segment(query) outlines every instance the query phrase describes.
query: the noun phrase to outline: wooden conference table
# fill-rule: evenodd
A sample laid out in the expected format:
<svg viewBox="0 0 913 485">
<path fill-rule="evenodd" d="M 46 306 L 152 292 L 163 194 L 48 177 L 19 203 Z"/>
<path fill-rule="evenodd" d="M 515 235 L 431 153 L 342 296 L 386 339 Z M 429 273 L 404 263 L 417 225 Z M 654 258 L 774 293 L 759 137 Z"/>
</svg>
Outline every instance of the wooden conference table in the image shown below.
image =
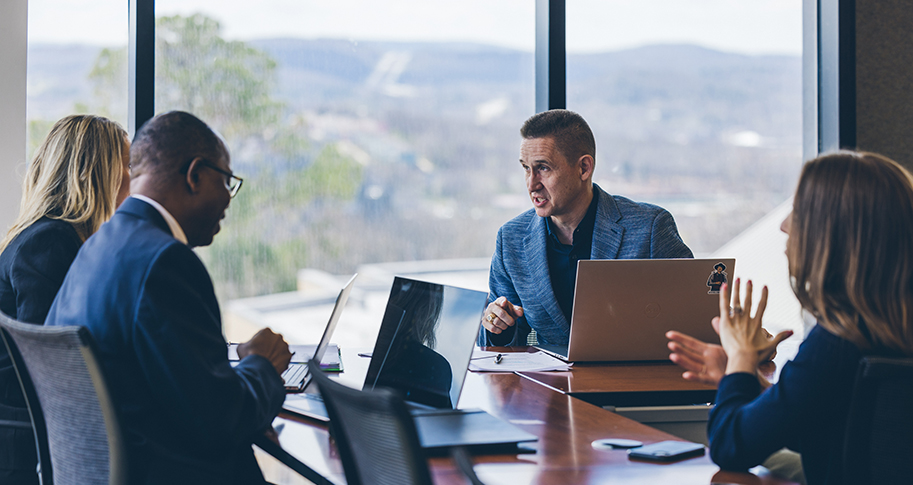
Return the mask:
<svg viewBox="0 0 913 485">
<path fill-rule="evenodd" d="M 744 473 L 721 472 L 706 456 L 665 464 L 629 460 L 625 450 L 596 450 L 591 445 L 592 441 L 602 438 L 627 438 L 649 443 L 679 438 L 608 411 L 572 396 L 580 389 L 616 389 L 616 396 L 631 393 L 628 397 L 654 392 L 681 392 L 679 398 L 695 391 L 709 391 L 708 387 L 683 382 L 676 368 L 649 366 L 575 366 L 573 371 L 566 373 L 536 373 L 531 375 L 475 373 L 467 375 L 459 404 L 460 408 L 480 408 L 539 437 L 539 441 L 529 446 L 536 452 L 474 456 L 475 471 L 483 482 L 490 484 L 586 484 L 590 483 L 609 484 L 706 484 L 715 483 L 778 484 L 787 483 L 766 475 L 760 476 Z M 342 466 L 325 424 L 283 412 L 274 422 L 281 450 L 267 445 L 264 449 L 293 469 L 301 470 L 301 462 L 331 483 L 345 483 Z M 360 389 L 370 359 L 358 357 L 354 351 L 343 350 L 343 360 L 346 370 L 338 376 L 339 381 Z M 428 459 L 436 484 L 466 484 L 465 478 L 458 472 L 450 458 L 437 457 Z"/>
<path fill-rule="evenodd" d="M 599 406 L 660 406 L 683 405 L 714 402 L 717 388 L 711 386 L 687 381 L 681 378 L 682 369 L 673 364 L 596 364 L 576 363 L 570 372 L 519 372 L 521 376 L 530 379 L 556 391 L 576 397 Z"/>
</svg>

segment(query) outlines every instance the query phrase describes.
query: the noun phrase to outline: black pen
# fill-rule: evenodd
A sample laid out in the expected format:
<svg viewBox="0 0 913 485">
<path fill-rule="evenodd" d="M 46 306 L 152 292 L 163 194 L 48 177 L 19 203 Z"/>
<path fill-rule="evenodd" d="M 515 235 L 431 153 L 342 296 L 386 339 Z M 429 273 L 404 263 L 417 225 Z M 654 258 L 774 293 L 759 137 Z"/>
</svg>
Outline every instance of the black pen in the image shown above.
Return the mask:
<svg viewBox="0 0 913 485">
<path fill-rule="evenodd" d="M 496 364 L 500 364 L 502 362 L 503 354 L 498 353 L 494 360 Z"/>
</svg>

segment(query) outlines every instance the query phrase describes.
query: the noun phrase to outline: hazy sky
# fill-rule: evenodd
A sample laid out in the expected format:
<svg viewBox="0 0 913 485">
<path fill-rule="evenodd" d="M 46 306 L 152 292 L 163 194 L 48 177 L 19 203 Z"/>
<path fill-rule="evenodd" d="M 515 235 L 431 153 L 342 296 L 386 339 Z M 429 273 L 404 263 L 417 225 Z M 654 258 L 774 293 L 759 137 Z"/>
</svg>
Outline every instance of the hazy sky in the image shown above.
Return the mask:
<svg viewBox="0 0 913 485">
<path fill-rule="evenodd" d="M 221 20 L 226 37 L 242 40 L 273 37 L 326 37 L 362 40 L 405 40 L 470 41 L 528 50 L 534 47 L 534 0 L 156 0 L 157 15 L 204 13 Z M 570 52 L 604 51 L 657 43 L 691 43 L 731 52 L 801 54 L 802 34 L 802 0 L 567 0 L 567 43 Z M 127 37 L 127 0 L 29 0 L 29 35 L 31 41 L 59 43 L 77 42 L 104 45 L 125 44 Z"/>
</svg>

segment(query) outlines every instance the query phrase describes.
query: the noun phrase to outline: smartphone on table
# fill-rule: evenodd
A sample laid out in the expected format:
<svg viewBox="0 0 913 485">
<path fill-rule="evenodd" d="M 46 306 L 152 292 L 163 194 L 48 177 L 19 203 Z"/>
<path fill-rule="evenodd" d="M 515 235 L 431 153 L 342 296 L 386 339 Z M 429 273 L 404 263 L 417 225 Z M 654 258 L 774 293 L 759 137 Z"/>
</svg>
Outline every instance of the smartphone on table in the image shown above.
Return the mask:
<svg viewBox="0 0 913 485">
<path fill-rule="evenodd" d="M 692 457 L 704 455 L 705 449 L 703 445 L 698 443 L 671 440 L 651 444 L 628 450 L 629 458 L 633 458 L 642 460 L 663 461 L 663 462 L 679 460 Z"/>
</svg>

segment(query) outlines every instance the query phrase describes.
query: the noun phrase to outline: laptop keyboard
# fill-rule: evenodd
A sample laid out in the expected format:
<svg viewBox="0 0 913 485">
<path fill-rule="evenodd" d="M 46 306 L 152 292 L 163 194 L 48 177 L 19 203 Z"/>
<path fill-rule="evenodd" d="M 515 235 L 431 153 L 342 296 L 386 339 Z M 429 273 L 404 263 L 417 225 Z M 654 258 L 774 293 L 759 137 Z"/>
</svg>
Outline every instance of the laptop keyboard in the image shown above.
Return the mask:
<svg viewBox="0 0 913 485">
<path fill-rule="evenodd" d="M 291 363 L 288 367 L 281 375 L 284 381 L 286 387 L 293 387 L 297 388 L 307 375 L 307 365 L 300 363 Z"/>
</svg>

